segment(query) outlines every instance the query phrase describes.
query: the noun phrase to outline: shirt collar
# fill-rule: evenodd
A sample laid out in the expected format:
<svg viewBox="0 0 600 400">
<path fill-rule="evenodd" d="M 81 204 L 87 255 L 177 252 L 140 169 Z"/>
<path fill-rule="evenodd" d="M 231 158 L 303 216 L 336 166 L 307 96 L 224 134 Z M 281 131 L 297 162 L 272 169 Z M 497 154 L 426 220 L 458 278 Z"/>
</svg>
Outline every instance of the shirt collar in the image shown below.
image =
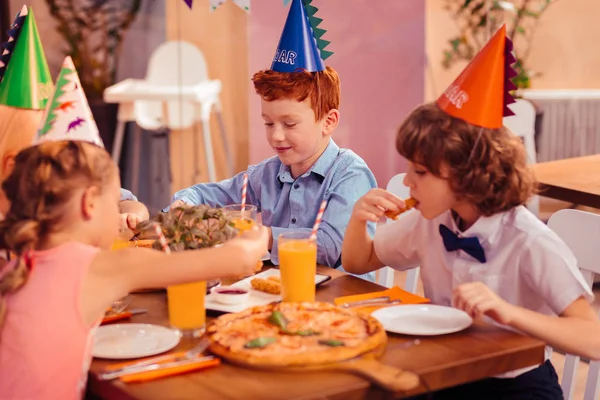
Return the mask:
<svg viewBox="0 0 600 400">
<path fill-rule="evenodd" d="M 329 144 L 321 155 L 309 170 L 301 176 L 307 176 L 312 173 L 319 175 L 324 178 L 329 170 L 330 170 L 338 155 L 340 148 L 331 138 Z M 294 180 L 291 174 L 290 166 L 281 163 L 277 177 L 280 182 L 294 183 Z"/>
<path fill-rule="evenodd" d="M 489 216 L 482 216 L 471 226 L 467 230 L 460 232 L 451 211 L 448 211 L 448 216 L 451 220 L 451 229 L 455 232 L 459 232 L 459 236 L 464 237 L 477 237 L 482 244 L 487 241 L 491 246 L 495 244 L 501 230 L 501 227 L 507 214 L 506 211 Z"/>
</svg>

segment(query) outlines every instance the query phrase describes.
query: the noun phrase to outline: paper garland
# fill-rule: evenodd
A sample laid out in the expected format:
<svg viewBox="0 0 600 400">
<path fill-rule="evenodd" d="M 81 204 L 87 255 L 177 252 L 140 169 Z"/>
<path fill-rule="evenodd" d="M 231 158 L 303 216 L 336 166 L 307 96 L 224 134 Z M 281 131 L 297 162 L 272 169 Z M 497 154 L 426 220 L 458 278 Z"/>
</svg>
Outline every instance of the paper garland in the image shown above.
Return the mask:
<svg viewBox="0 0 600 400">
<path fill-rule="evenodd" d="M 250 0 L 232 0 L 236 5 L 247 13 L 251 12 L 250 11 Z M 209 0 L 209 9 L 211 13 L 213 12 L 227 0 Z M 187 6 L 191 9 L 193 5 L 193 0 L 184 0 Z"/>
</svg>

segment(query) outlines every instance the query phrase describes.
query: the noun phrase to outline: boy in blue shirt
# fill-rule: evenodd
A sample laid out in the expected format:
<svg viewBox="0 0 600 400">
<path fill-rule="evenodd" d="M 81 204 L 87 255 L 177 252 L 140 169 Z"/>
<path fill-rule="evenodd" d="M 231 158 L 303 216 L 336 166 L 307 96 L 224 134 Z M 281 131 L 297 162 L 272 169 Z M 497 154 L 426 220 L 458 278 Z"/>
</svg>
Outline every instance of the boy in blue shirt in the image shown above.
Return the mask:
<svg viewBox="0 0 600 400">
<path fill-rule="evenodd" d="M 251 166 L 247 170 L 229 179 L 216 183 L 198 184 L 177 192 L 173 197 L 171 206 L 186 204 L 208 204 L 214 207 L 240 203 L 244 174 L 248 173 L 247 203 L 257 206 L 262 218 L 262 223 L 271 230 L 271 262 L 279 264 L 277 248 L 279 235 L 290 230 L 304 230 L 310 233 L 322 199 L 328 200 L 327 207 L 317 234 L 317 263 L 336 268 L 340 267 L 342 240 L 355 202 L 371 189 L 377 187 L 375 177 L 363 160 L 351 150 L 341 149 L 330 137 L 339 123 L 340 81 L 335 69 L 324 65 L 323 59 L 333 54 L 319 47 L 314 33 L 323 31 L 310 26 L 313 20 L 301 0 L 293 0 L 271 69 L 257 72 L 252 79 L 256 91 L 261 97 L 262 116 L 265 123 L 267 141 L 277 155 Z M 369 233 L 374 234 L 376 224 L 370 224 Z M 366 278 L 373 280 L 374 273 Z"/>
</svg>

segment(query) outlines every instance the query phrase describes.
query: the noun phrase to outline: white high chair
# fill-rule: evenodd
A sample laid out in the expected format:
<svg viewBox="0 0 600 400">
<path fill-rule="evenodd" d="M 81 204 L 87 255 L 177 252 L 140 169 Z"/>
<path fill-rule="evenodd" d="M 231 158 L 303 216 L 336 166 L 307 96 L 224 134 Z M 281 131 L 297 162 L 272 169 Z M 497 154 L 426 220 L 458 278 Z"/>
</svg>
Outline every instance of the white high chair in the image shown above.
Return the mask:
<svg viewBox="0 0 600 400">
<path fill-rule="evenodd" d="M 228 164 L 229 174 L 233 175 L 233 163 L 223 123 L 220 100 L 221 80 L 209 80 L 206 62 L 202 52 L 193 44 L 183 41 L 168 41 L 157 48 L 153 53 L 148 63 L 146 79 L 142 80 L 130 79 L 120 82 L 106 89 L 104 93 L 104 100 L 109 103 L 119 103 L 118 124 L 112 152 L 113 159 L 118 162 L 120 158 L 126 121 L 135 121 L 141 127 L 148 130 L 177 129 L 186 129 L 198 122 L 202 122 L 202 128 L 209 180 L 212 182 L 216 181 L 215 165 L 210 127 L 210 117 L 213 107 L 216 111 Z M 134 148 L 135 158 L 139 158 L 140 136 L 136 135 Z M 198 132 L 194 134 L 194 162 L 198 161 L 197 136 Z M 136 183 L 139 175 L 139 162 L 134 162 L 133 178 Z M 197 168 L 193 178 L 195 184 L 198 177 Z"/>
<path fill-rule="evenodd" d="M 557 233 L 560 238 L 567 244 L 577 259 L 578 265 L 587 283 L 592 287 L 594 275 L 600 273 L 600 226 L 600 215 L 572 209 L 564 209 L 553 214 L 548 221 L 548 226 Z M 566 400 L 573 399 L 575 377 L 580 357 L 566 354 L 561 385 Z M 590 361 L 585 391 L 583 400 L 597 400 L 600 393 L 600 361 Z"/>
<path fill-rule="evenodd" d="M 516 135 L 523 139 L 529 163 L 533 164 L 537 163 L 537 156 L 535 144 L 535 126 L 536 112 L 532 103 L 524 99 L 517 99 L 515 103 L 508 105 L 515 115 L 503 118 L 503 125 Z M 528 209 L 537 216 L 539 216 L 539 196 L 533 196 L 527 204 Z"/>
<path fill-rule="evenodd" d="M 406 174 L 404 173 L 400 173 L 391 178 L 387 186 L 386 190 L 405 200 L 410 196 L 410 191 L 408 187 L 404 185 L 403 181 Z M 408 270 L 407 273 L 406 280 L 404 289 L 412 293 L 416 293 L 419 276 L 419 267 Z M 380 269 L 378 283 L 381 285 L 389 288 L 393 286 L 394 280 L 394 269 L 388 266 L 387 266 Z M 390 219 L 386 219 L 386 224 L 394 221 Z M 399 216 L 401 218 L 406 214 L 404 213 Z M 413 209 L 407 212 L 415 212 Z"/>
</svg>

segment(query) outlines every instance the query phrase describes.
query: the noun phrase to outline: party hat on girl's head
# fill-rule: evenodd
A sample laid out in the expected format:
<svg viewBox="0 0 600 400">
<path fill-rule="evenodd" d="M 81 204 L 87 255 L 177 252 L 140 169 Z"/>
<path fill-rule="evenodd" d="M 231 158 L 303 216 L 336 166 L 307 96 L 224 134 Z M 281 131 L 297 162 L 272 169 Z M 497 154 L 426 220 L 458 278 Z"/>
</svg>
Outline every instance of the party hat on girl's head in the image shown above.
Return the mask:
<svg viewBox="0 0 600 400">
<path fill-rule="evenodd" d="M 24 6 L 18 14 L 9 31 L 9 40 L 0 46 L 0 104 L 14 107 L 39 110 L 44 109 L 53 88 L 52 80 L 41 43 L 32 9 Z"/>
<path fill-rule="evenodd" d="M 516 60 L 512 54 L 513 44 L 506 35 L 506 26 L 503 25 L 456 79 L 437 100 L 438 107 L 454 117 L 459 118 L 471 124 L 483 127 L 496 129 L 502 127 L 502 120 L 504 116 L 514 115 L 507 105 L 516 102 L 508 92 L 517 88 L 510 79 L 517 75 L 511 66 Z"/>
<path fill-rule="evenodd" d="M 325 70 L 324 60 L 333 54 L 333 53 L 323 49 L 331 42 L 321 39 L 326 31 L 317 27 L 323 20 L 315 16 L 318 9 L 311 5 L 312 0 L 293 0 L 288 15 L 274 58 L 271 69 L 278 72 L 294 72 L 299 69 L 303 69 L 312 72 L 321 71 Z"/>
<path fill-rule="evenodd" d="M 55 90 L 45 111 L 40 128 L 34 140 L 34 144 L 50 140 L 78 140 L 91 142 L 100 146 L 104 147 L 96 124 L 94 120 L 86 97 L 81 87 L 79 78 L 71 57 L 66 57 L 57 78 Z"/>
</svg>

